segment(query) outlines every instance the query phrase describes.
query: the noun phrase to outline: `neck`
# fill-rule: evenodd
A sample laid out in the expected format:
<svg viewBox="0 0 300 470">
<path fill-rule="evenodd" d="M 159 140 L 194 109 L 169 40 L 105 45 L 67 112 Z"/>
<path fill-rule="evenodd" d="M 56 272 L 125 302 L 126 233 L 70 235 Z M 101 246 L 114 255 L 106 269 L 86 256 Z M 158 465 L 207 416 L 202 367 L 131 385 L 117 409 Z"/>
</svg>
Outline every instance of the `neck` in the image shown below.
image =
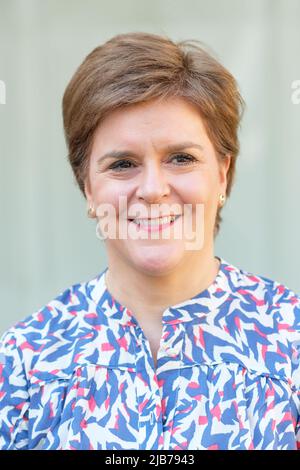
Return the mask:
<svg viewBox="0 0 300 470">
<path fill-rule="evenodd" d="M 219 260 L 215 258 L 211 250 L 209 253 L 199 252 L 184 263 L 172 271 L 166 274 L 157 276 L 138 271 L 134 266 L 120 262 L 120 258 L 117 260 L 109 259 L 109 268 L 106 274 L 106 284 L 109 291 L 116 300 L 131 311 L 136 317 L 138 321 L 144 319 L 149 322 L 160 323 L 163 311 L 168 307 L 187 300 L 208 288 L 214 281 L 217 275 L 219 268 Z"/>
</svg>

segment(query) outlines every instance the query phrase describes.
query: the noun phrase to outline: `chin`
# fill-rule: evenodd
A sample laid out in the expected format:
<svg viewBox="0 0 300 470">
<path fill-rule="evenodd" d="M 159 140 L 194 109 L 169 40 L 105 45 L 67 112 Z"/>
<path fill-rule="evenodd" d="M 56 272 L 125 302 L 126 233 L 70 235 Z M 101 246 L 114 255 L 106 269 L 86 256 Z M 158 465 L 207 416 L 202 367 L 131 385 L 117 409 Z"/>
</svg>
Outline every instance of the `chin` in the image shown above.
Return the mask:
<svg viewBox="0 0 300 470">
<path fill-rule="evenodd" d="M 146 274 L 155 275 L 162 275 L 167 274 L 177 267 L 180 263 L 185 253 L 180 253 L 179 249 L 175 250 L 169 249 L 166 246 L 161 249 L 150 247 L 146 250 L 141 250 L 141 252 L 135 253 L 132 257 L 131 261 L 137 270 L 141 271 Z"/>
</svg>

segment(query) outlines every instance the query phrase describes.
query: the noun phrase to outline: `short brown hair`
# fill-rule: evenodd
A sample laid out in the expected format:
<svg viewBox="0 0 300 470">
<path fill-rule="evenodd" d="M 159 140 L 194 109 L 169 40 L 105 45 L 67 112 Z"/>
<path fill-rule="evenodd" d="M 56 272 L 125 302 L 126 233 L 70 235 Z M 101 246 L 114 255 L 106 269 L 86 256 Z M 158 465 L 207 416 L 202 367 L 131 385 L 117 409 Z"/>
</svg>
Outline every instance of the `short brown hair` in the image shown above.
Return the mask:
<svg viewBox="0 0 300 470">
<path fill-rule="evenodd" d="M 172 97 L 182 97 L 198 107 L 208 135 L 220 160 L 227 154 L 231 154 L 231 162 L 228 174 L 227 197 L 230 194 L 235 173 L 236 160 L 239 150 L 238 129 L 244 106 L 244 102 L 239 92 L 235 78 L 196 40 L 185 40 L 176 43 L 164 36 L 140 32 L 117 35 L 92 51 L 78 68 L 67 87 L 63 97 L 63 120 L 69 160 L 80 189 L 85 196 L 84 184 L 88 173 L 89 157 L 95 130 L 103 119 L 113 110 L 130 105 L 149 101 L 153 99 L 162 99 Z M 215 235 L 218 233 L 221 220 L 220 208 L 216 216 Z"/>
</svg>

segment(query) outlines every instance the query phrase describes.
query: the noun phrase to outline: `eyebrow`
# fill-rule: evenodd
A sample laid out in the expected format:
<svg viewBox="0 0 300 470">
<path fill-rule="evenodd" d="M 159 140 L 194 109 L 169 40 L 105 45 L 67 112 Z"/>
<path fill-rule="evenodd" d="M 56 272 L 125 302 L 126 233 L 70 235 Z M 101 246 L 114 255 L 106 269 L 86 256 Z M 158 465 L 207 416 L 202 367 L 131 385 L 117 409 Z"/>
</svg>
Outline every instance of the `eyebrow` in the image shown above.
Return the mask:
<svg viewBox="0 0 300 470">
<path fill-rule="evenodd" d="M 113 150 L 106 153 L 97 159 L 97 164 L 101 163 L 107 159 L 115 159 L 115 160 L 127 157 L 135 157 L 138 155 L 137 154 L 130 150 Z M 195 148 L 199 149 L 203 151 L 204 149 L 202 145 L 193 142 L 187 141 L 183 142 L 174 144 L 170 144 L 163 149 L 166 151 L 171 152 L 180 151 L 189 148 Z"/>
</svg>

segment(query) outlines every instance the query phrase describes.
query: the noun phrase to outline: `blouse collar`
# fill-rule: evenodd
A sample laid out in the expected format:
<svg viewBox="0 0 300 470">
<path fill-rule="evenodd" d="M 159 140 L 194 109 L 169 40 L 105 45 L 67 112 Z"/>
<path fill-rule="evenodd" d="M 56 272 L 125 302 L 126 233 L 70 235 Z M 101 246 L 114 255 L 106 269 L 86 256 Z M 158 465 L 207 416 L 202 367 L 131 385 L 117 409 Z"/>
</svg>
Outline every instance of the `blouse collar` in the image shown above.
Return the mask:
<svg viewBox="0 0 300 470">
<path fill-rule="evenodd" d="M 170 306 L 164 310 L 162 317 L 162 324 L 176 324 L 188 321 L 192 321 L 199 318 L 199 314 L 205 314 L 209 313 L 226 300 L 230 294 L 232 282 L 231 277 L 235 271 L 236 275 L 238 270 L 223 259 L 219 257 L 220 263 L 219 270 L 214 281 L 208 288 L 189 299 L 179 303 Z M 129 309 L 118 302 L 109 291 L 106 284 L 106 275 L 108 267 L 104 271 L 88 283 L 88 294 L 96 305 L 97 314 L 104 314 L 103 321 L 110 318 L 125 326 L 139 326 L 134 314 Z"/>
</svg>

